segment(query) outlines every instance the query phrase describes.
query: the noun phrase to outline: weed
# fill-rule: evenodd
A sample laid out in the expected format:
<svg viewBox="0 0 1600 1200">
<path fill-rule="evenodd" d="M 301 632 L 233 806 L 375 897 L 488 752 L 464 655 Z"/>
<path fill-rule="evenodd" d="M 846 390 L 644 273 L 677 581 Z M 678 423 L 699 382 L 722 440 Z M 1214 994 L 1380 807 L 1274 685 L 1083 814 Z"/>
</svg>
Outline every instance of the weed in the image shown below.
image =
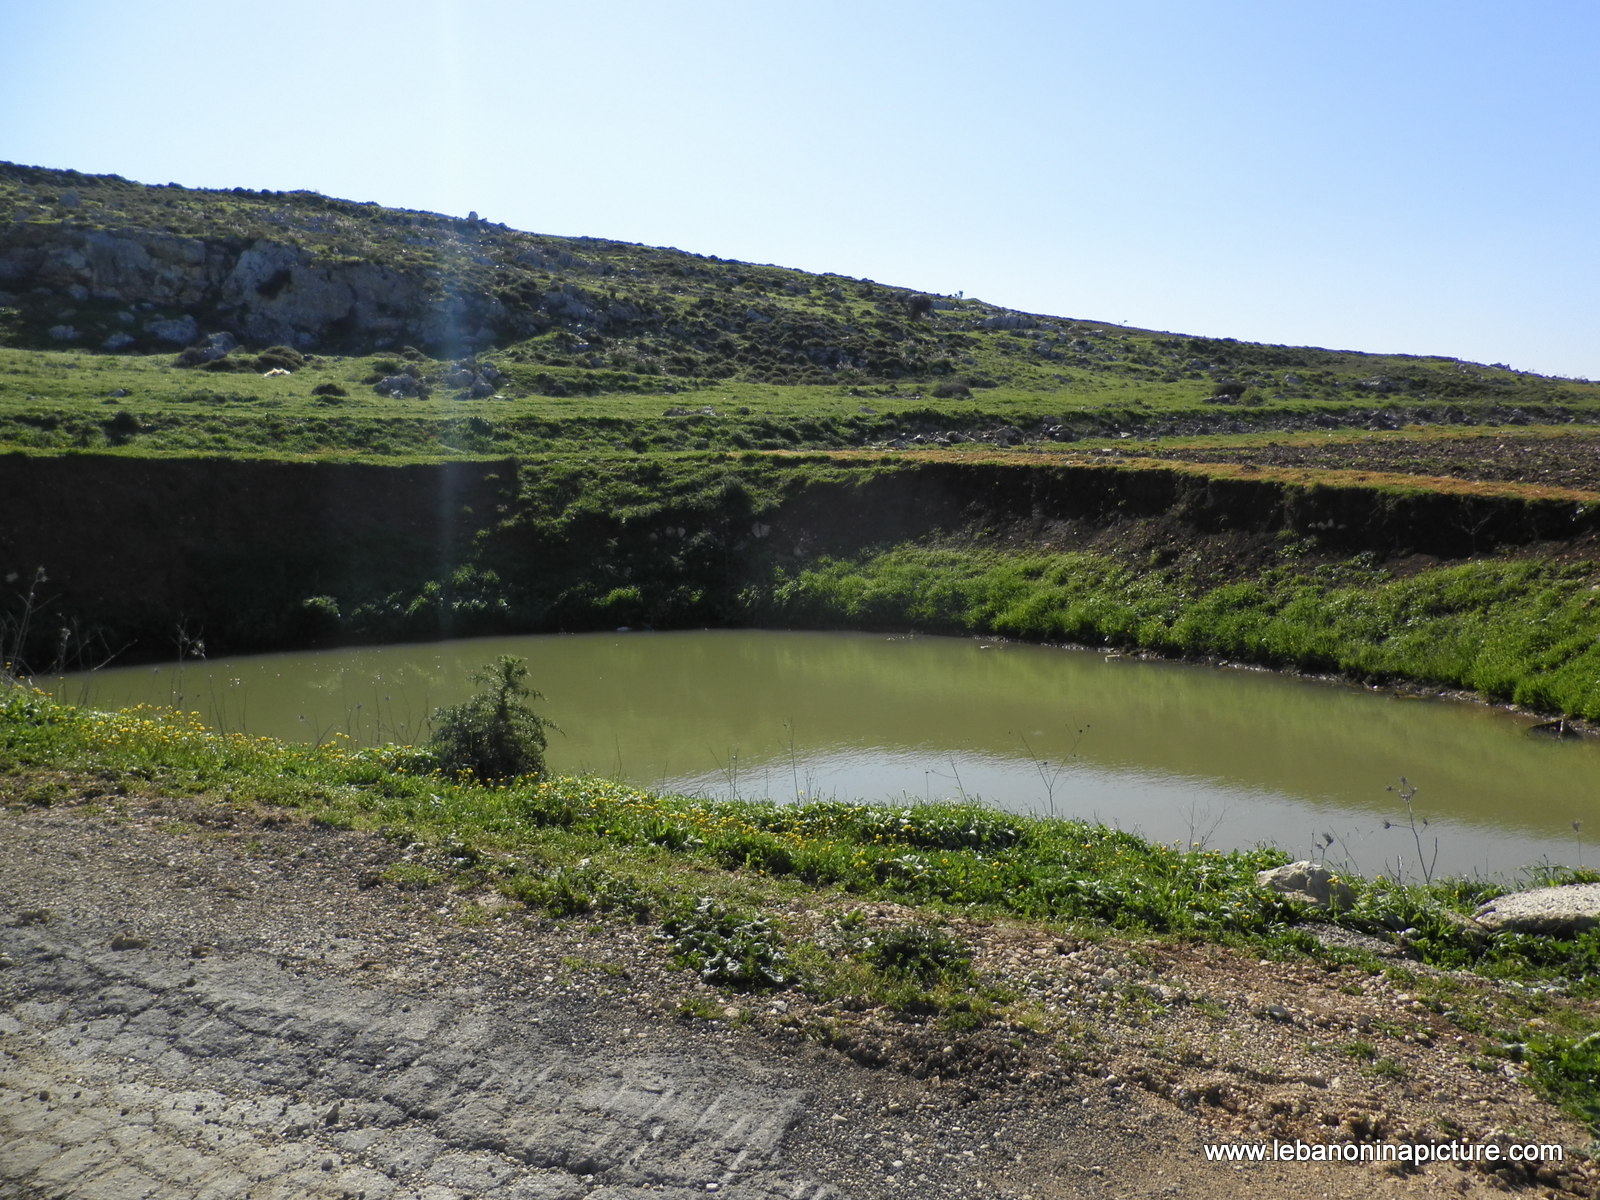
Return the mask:
<svg viewBox="0 0 1600 1200">
<path fill-rule="evenodd" d="M 1600 1130 L 1600 1031 L 1576 1038 L 1556 1037 L 1536 1038 L 1529 1044 L 1527 1058 L 1533 1083 L 1536 1090 L 1593 1129 Z"/>
<path fill-rule="evenodd" d="M 1433 838 L 1432 854 L 1424 860 L 1425 856 L 1422 844 L 1421 829 L 1426 829 L 1429 823 L 1428 818 L 1422 818 L 1420 830 L 1413 804 L 1417 788 L 1407 782 L 1406 777 L 1401 777 L 1398 789 L 1390 785 L 1386 790 L 1396 791 L 1405 806 L 1407 817 L 1407 826 L 1412 833 L 1417 854 L 1416 863 L 1422 874 L 1424 884 L 1431 883 L 1439 852 L 1439 842 L 1437 837 Z M 1395 882 L 1403 883 L 1405 874 L 1403 858 L 1397 860 L 1392 872 Z M 1385 820 L 1382 825 L 1386 829 L 1391 828 L 1391 821 Z"/>
<path fill-rule="evenodd" d="M 443 882 L 446 877 L 443 872 L 420 863 L 410 862 L 401 862 L 387 867 L 381 874 L 382 879 L 395 885 L 402 891 L 424 890 Z"/>
<path fill-rule="evenodd" d="M 709 997 L 697 996 L 681 1000 L 677 1008 L 679 1018 L 711 1021 L 720 1020 L 723 1015 L 721 1004 Z"/>
<path fill-rule="evenodd" d="M 612 911 L 643 918 L 653 911 L 654 905 L 646 892 L 635 881 L 584 860 L 576 864 L 559 866 L 542 872 L 518 873 L 501 882 L 500 888 L 506 895 L 556 917 L 567 917 L 596 912 Z"/>
<path fill-rule="evenodd" d="M 671 916 L 663 924 L 683 965 L 697 969 L 704 981 L 745 989 L 781 988 L 787 981 L 788 960 L 781 935 L 769 917 L 731 912 L 709 897 L 701 897 L 691 910 Z"/>
<path fill-rule="evenodd" d="M 1385 1057 L 1374 1061 L 1368 1071 L 1375 1077 L 1395 1081 L 1405 1080 L 1411 1078 L 1412 1072 L 1406 1065 L 1394 1059 Z"/>
<path fill-rule="evenodd" d="M 938 981 L 965 978 L 970 972 L 970 953 L 944 930 L 930 925 L 914 923 L 894 927 L 878 937 L 865 954 L 869 961 L 886 972 L 928 985 Z"/>
</svg>

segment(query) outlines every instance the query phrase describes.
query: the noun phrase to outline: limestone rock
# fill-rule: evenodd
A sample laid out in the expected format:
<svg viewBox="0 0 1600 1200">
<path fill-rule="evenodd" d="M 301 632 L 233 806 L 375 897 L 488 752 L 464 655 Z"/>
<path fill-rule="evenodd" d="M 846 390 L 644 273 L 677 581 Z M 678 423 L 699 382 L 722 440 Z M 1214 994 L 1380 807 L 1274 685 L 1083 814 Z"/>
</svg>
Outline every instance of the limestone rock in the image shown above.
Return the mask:
<svg viewBox="0 0 1600 1200">
<path fill-rule="evenodd" d="M 225 356 L 238 347 L 238 342 L 234 335 L 228 332 L 217 332 L 208 336 L 202 350 L 204 361 L 214 361 Z"/>
<path fill-rule="evenodd" d="M 1326 909 L 1336 904 L 1339 908 L 1346 908 L 1353 904 L 1356 898 L 1353 890 L 1325 866 L 1308 861 L 1301 861 L 1258 872 L 1257 885 L 1282 894 L 1287 898 Z"/>
<path fill-rule="evenodd" d="M 179 317 L 149 321 L 145 326 L 146 332 L 160 341 L 180 346 L 186 346 L 195 341 L 199 334 L 198 324 L 192 315 L 185 314 Z"/>
<path fill-rule="evenodd" d="M 1032 329 L 1038 327 L 1038 322 L 1032 318 L 1022 314 L 1012 313 L 1003 313 L 984 319 L 980 324 L 985 328 L 1007 330 L 1019 330 Z"/>
<path fill-rule="evenodd" d="M 394 398 L 414 398 L 422 395 L 422 386 L 416 378 L 405 374 L 386 376 L 374 385 L 375 391 L 384 396 Z"/>
<path fill-rule="evenodd" d="M 1557 933 L 1575 932 L 1600 925 L 1600 884 L 1571 884 L 1510 894 L 1488 901 L 1474 913 L 1475 921 L 1494 932 L 1534 932 Z"/>
</svg>

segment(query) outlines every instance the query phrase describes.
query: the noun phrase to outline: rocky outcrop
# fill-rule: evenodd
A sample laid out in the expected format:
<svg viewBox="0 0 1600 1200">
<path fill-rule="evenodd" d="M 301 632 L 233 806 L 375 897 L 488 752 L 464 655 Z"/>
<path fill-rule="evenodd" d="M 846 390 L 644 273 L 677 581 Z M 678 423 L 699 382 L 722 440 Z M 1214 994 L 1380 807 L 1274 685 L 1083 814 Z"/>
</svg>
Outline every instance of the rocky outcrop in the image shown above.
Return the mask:
<svg viewBox="0 0 1600 1200">
<path fill-rule="evenodd" d="M 372 262 L 326 256 L 286 242 L 188 238 L 141 229 L 108 230 L 62 223 L 16 223 L 0 228 L 0 306 L 17 308 L 36 329 L 54 330 L 53 339 L 92 348 L 156 350 L 186 346 L 209 334 L 225 332 L 252 344 L 283 343 L 310 350 L 363 350 L 413 344 L 463 354 L 536 329 L 542 320 L 537 310 L 516 317 L 484 290 L 453 290 L 450 281 L 422 271 L 408 272 Z"/>
</svg>

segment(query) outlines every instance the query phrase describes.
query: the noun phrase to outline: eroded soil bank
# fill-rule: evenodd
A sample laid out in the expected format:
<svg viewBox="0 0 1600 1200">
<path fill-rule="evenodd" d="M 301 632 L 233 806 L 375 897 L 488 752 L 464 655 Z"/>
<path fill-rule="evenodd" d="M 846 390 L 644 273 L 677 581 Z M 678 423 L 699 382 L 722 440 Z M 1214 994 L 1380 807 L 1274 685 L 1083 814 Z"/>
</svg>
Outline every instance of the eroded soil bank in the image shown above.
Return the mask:
<svg viewBox="0 0 1600 1200">
<path fill-rule="evenodd" d="M 981 947 L 975 965 L 1068 1019 L 1064 1036 L 1005 1026 L 953 1033 L 901 1014 L 824 1005 L 791 991 L 726 995 L 669 966 L 667 950 L 645 929 L 619 920 L 550 921 L 488 894 L 398 889 L 383 873 L 406 848 L 272 811 L 239 810 L 220 802 L 104 793 L 79 779 L 80 802 L 5 811 L 0 839 L 0 1196 L 274 1196 L 636 1198 L 718 1194 L 751 1200 L 922 1195 L 1014 1197 L 1486 1195 L 1513 1185 L 1543 1195 L 1594 1195 L 1595 1168 L 1571 1153 L 1562 1168 L 1499 1175 L 1438 1164 L 1410 1174 L 1370 1165 L 1208 1164 L 1204 1144 L 1234 1140 L 1587 1142 L 1586 1133 L 1532 1095 L 1510 1062 L 1484 1066 L 1479 1038 L 1381 972 L 1270 961 L 1217 946 L 1086 937 L 994 922 L 956 924 Z M 892 920 L 892 906 L 865 904 L 865 920 Z M 1463 975 L 1456 984 L 1492 997 L 1493 987 Z M 820 913 L 847 898 L 819 897 Z"/>
<path fill-rule="evenodd" d="M 1575 554 L 1592 544 L 1600 517 L 1587 492 L 1406 490 L 1339 480 L 1208 474 L 1193 465 L 1024 453 L 994 460 L 908 455 L 784 456 L 749 454 L 579 462 L 503 460 L 402 465 L 80 455 L 0 458 L 0 575 L 8 584 L 1 650 L 27 658 L 32 670 L 171 658 L 201 644 L 210 655 L 344 643 L 641 626 L 676 628 L 794 619 L 769 603 L 774 588 L 820 559 L 951 538 L 972 546 L 1097 554 L 1144 571 L 1192 555 L 1201 587 L 1246 581 L 1277 564 L 1291 542 L 1302 566 L 1357 556 L 1403 568 L 1493 553 Z"/>
</svg>

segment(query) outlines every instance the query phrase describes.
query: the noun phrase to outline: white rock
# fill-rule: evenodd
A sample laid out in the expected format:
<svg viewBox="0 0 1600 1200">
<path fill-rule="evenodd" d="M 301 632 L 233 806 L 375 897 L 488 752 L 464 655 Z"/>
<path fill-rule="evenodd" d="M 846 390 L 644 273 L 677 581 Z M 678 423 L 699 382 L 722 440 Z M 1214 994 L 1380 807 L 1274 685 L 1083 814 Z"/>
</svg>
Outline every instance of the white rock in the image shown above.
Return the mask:
<svg viewBox="0 0 1600 1200">
<path fill-rule="evenodd" d="M 1259 872 L 1257 878 L 1258 885 L 1293 899 L 1326 909 L 1336 904 L 1342 908 L 1347 908 L 1355 902 L 1355 892 L 1325 866 L 1305 860 Z"/>
<path fill-rule="evenodd" d="M 1479 924 L 1492 931 L 1517 932 L 1572 932 L 1600 925 L 1600 884 L 1573 884 L 1532 890 L 1501 896 L 1480 906 L 1473 916 Z"/>
</svg>

